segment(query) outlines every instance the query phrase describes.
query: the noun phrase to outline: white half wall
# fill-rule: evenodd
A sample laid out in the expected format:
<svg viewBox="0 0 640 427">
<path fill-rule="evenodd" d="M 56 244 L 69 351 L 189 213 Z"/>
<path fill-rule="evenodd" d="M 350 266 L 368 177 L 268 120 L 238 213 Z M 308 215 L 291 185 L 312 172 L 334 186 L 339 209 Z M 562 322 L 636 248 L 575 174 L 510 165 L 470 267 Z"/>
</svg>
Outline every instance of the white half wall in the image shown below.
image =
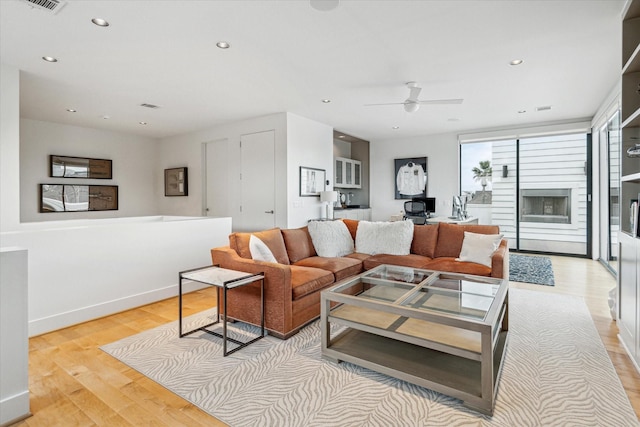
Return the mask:
<svg viewBox="0 0 640 427">
<path fill-rule="evenodd" d="M 0 418 L 0 425 L 4 426 L 30 415 L 28 372 L 28 339 L 27 312 L 28 302 L 27 298 L 28 286 L 27 260 L 28 256 L 27 250 L 22 248 L 8 247 L 0 249 Z"/>
<path fill-rule="evenodd" d="M 2 232 L 2 245 L 26 248 L 29 254 L 29 335 L 33 336 L 178 295 L 178 272 L 211 264 L 210 248 L 227 245 L 231 227 L 231 218 L 192 218 L 141 217 L 97 220 L 81 220 L 23 224 L 20 231 Z"/>
<path fill-rule="evenodd" d="M 451 215 L 451 205 L 453 196 L 458 194 L 458 145 L 457 134 L 450 134 L 428 135 L 403 139 L 375 140 L 370 142 L 370 178 L 372 217 L 373 221 L 388 221 L 392 215 L 398 215 L 403 209 L 405 200 L 394 200 L 395 180 L 394 159 L 416 157 L 427 157 L 428 180 L 427 185 L 427 196 L 436 198 L 437 206 L 436 215 L 445 216 Z"/>
<path fill-rule="evenodd" d="M 89 218 L 95 219 L 106 218 L 158 215 L 157 187 L 160 185 L 155 175 L 160 172 L 157 163 L 159 142 L 155 139 L 108 131 L 26 119 L 21 119 L 20 124 L 20 218 L 22 222 L 69 220 Z M 100 185 L 118 185 L 119 209 L 113 211 L 67 212 L 39 213 L 39 184 Z M 77 157 L 108 159 L 113 160 L 113 179 L 69 179 L 49 177 L 49 158 L 50 154 Z"/>
</svg>

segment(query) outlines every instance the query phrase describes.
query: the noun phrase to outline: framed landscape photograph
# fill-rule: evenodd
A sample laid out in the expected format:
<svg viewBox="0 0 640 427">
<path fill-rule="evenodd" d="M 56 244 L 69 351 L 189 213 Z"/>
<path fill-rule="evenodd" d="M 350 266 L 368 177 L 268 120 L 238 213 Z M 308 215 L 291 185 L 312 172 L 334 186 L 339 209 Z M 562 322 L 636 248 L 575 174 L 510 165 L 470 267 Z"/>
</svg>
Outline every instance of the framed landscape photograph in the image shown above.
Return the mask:
<svg viewBox="0 0 640 427">
<path fill-rule="evenodd" d="M 165 169 L 164 174 L 165 196 L 188 196 L 188 167 L 180 167 L 178 168 Z"/>
<path fill-rule="evenodd" d="M 307 197 L 320 196 L 320 192 L 325 190 L 326 171 L 324 170 L 300 166 L 300 196 Z"/>
<path fill-rule="evenodd" d="M 413 158 L 403 158 L 394 160 L 394 165 L 395 171 L 394 175 L 395 185 L 395 199 L 409 199 L 423 197 L 427 197 L 427 184 L 428 178 L 427 161 L 427 157 L 415 157 Z"/>
</svg>

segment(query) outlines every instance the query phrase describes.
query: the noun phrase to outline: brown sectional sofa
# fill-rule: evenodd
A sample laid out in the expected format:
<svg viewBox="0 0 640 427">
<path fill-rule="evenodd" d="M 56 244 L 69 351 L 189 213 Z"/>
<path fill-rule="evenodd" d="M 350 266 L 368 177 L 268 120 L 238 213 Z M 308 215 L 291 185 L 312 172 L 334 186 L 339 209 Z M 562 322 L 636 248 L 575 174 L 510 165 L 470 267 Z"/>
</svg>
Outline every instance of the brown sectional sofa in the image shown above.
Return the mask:
<svg viewBox="0 0 640 427">
<path fill-rule="evenodd" d="M 384 254 L 370 255 L 355 252 L 343 257 L 330 258 L 317 256 L 307 227 L 295 229 L 273 229 L 250 233 L 234 232 L 229 237 L 229 246 L 211 249 L 212 262 L 226 268 L 252 273 L 265 272 L 265 324 L 270 334 L 283 339 L 287 339 L 320 315 L 320 293 L 337 282 L 382 264 L 391 264 L 431 270 L 436 270 L 502 278 L 508 274 L 508 249 L 506 239 L 502 239 L 499 248 L 492 254 L 491 267 L 475 263 L 456 261 L 461 249 L 465 231 L 481 234 L 499 234 L 499 226 L 483 225 L 459 225 L 442 223 L 433 225 L 415 225 L 410 255 L 388 255 Z M 257 283 L 231 290 L 228 295 L 227 309 L 229 318 L 260 325 L 260 289 Z M 252 260 L 249 248 L 249 241 L 251 233 L 263 241 L 276 258 L 277 263 Z M 354 241 L 359 221 L 343 219 Z"/>
</svg>

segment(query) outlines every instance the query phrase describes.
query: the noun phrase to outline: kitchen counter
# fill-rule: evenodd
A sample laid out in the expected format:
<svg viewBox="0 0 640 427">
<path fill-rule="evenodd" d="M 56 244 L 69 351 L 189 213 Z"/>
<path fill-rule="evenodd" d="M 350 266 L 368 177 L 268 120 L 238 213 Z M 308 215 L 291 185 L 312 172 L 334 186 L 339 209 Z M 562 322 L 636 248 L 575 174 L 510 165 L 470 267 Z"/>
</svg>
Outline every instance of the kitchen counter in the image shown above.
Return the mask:
<svg viewBox="0 0 640 427">
<path fill-rule="evenodd" d="M 344 208 L 342 207 L 334 207 L 335 212 L 336 211 L 341 210 L 360 209 L 367 209 L 371 208 L 367 205 L 350 205 Z"/>
</svg>

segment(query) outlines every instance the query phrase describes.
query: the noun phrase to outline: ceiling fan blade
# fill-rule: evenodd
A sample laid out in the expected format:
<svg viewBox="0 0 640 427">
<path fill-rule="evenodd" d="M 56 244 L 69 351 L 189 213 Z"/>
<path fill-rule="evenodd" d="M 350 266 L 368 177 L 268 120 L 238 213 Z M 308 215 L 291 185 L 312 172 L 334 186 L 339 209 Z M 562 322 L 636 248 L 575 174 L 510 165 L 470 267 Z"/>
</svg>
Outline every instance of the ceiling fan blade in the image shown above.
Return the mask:
<svg viewBox="0 0 640 427">
<path fill-rule="evenodd" d="M 408 100 L 417 101 L 418 101 L 418 98 L 422 89 L 422 88 L 416 86 L 414 87 L 410 87 L 410 94 Z"/>
<path fill-rule="evenodd" d="M 418 103 L 422 105 L 439 104 L 461 104 L 463 101 L 463 99 L 443 99 L 441 100 L 421 100 L 417 101 Z"/>
<path fill-rule="evenodd" d="M 399 102 L 395 103 L 388 103 L 370 104 L 364 104 L 364 106 L 375 106 L 392 105 L 402 105 L 407 103 L 405 102 Z"/>
</svg>

